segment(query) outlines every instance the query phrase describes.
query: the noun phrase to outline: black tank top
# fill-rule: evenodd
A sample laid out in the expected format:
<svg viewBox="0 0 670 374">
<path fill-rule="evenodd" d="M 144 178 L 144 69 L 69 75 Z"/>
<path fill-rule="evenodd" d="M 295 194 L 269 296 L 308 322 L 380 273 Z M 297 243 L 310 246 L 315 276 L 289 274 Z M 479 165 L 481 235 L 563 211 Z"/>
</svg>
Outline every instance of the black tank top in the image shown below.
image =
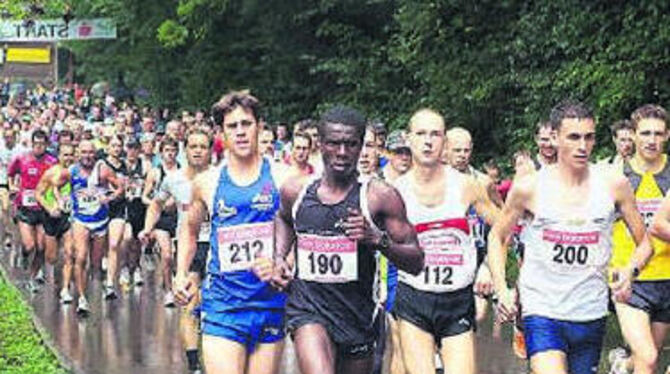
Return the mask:
<svg viewBox="0 0 670 374">
<path fill-rule="evenodd" d="M 344 283 L 324 283 L 300 279 L 302 272 L 314 271 L 320 264 L 302 262 L 308 269 L 300 269 L 300 261 L 296 261 L 296 278 L 292 283 L 289 295 L 289 305 L 315 312 L 330 322 L 334 328 L 342 329 L 341 333 L 345 335 L 350 334 L 346 330 L 353 328 L 359 331 L 370 331 L 374 315 L 375 305 L 373 296 L 376 268 L 375 249 L 359 243 L 357 247 L 357 280 Z M 321 236 L 345 236 L 341 223 L 348 217 L 348 207 L 361 211 L 361 188 L 367 188 L 367 183 L 356 182 L 343 201 L 330 205 L 322 203 L 317 196 L 317 190 L 322 179 L 318 179 L 307 187 L 301 200 L 297 201 L 298 207 L 295 211 L 294 226 L 296 234 L 309 234 Z"/>
<path fill-rule="evenodd" d="M 113 170 L 117 177 L 127 178 L 129 173 L 125 163 L 121 160 L 118 167 L 113 165 L 108 158 L 104 159 L 105 164 Z M 125 194 L 122 194 L 121 196 L 109 202 L 110 210 L 118 208 L 126 202 Z"/>
</svg>

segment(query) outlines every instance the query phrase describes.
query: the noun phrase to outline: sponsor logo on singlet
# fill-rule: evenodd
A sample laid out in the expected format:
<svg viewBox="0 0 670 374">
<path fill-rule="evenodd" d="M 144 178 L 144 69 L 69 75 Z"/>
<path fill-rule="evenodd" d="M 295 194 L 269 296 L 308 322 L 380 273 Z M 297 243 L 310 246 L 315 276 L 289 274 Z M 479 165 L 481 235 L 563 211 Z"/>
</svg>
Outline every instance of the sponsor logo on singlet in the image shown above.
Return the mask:
<svg viewBox="0 0 670 374">
<path fill-rule="evenodd" d="M 274 200 L 272 192 L 272 187 L 273 187 L 271 183 L 266 183 L 263 187 L 261 191 L 252 198 L 252 202 L 251 206 L 253 210 L 254 209 L 261 211 L 266 211 L 272 209 L 274 205 Z"/>
<path fill-rule="evenodd" d="M 217 203 L 217 214 L 224 219 L 230 218 L 231 217 L 237 215 L 237 209 L 234 207 L 229 207 L 225 205 L 225 201 L 221 198 Z"/>
</svg>

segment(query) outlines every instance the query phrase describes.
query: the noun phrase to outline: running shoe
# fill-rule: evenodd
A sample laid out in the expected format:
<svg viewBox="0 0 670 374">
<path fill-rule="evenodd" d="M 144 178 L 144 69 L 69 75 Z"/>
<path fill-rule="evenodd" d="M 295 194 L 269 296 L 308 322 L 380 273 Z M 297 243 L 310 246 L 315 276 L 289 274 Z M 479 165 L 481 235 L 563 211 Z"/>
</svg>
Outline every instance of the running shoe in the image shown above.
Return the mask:
<svg viewBox="0 0 670 374">
<path fill-rule="evenodd" d="M 527 359 L 527 353 L 525 339 L 523 332 L 514 325 L 513 346 L 513 351 L 517 357 L 524 360 Z"/>
<path fill-rule="evenodd" d="M 106 256 L 104 256 L 101 261 L 101 270 L 105 272 L 107 271 L 108 265 L 108 260 Z"/>
<path fill-rule="evenodd" d="M 4 245 L 5 250 L 9 250 L 8 251 L 12 249 L 12 239 L 10 238 L 6 238 L 5 243 L 5 247 Z"/>
<path fill-rule="evenodd" d="M 35 281 L 36 281 L 41 284 L 44 284 L 45 282 L 45 277 L 43 267 L 39 269 L 35 277 Z"/>
<path fill-rule="evenodd" d="M 89 304 L 85 297 L 84 296 L 80 296 L 78 300 L 77 310 L 75 311 L 80 314 L 86 314 L 90 312 Z"/>
<path fill-rule="evenodd" d="M 608 361 L 610 365 L 610 369 L 608 374 L 630 374 L 627 368 L 629 361 L 630 357 L 625 349 L 621 347 L 617 347 L 609 351 L 608 356 Z"/>
<path fill-rule="evenodd" d="M 32 279 L 28 281 L 27 287 L 28 291 L 34 294 L 39 292 L 40 288 L 40 284 L 34 279 Z"/>
<path fill-rule="evenodd" d="M 105 300 L 109 300 L 116 299 L 117 297 L 116 291 L 112 285 L 105 285 L 103 291 L 103 297 Z"/>
<path fill-rule="evenodd" d="M 142 274 L 141 267 L 140 269 L 139 267 L 134 270 L 132 278 L 133 278 L 133 282 L 136 286 L 140 286 L 143 285 L 144 281 Z"/>
<path fill-rule="evenodd" d="M 130 276 L 129 271 L 127 267 L 123 267 L 120 272 L 119 275 L 119 281 L 120 285 L 124 286 L 128 286 L 130 283 Z"/>
<path fill-rule="evenodd" d="M 170 308 L 175 306 L 175 302 L 174 293 L 173 295 L 172 291 L 169 291 L 165 294 L 164 299 L 164 306 L 166 307 L 170 307 Z"/>
<path fill-rule="evenodd" d="M 67 288 L 63 288 L 60 293 L 60 298 L 62 303 L 65 304 L 69 304 L 73 301 L 73 297 L 72 296 Z"/>
</svg>

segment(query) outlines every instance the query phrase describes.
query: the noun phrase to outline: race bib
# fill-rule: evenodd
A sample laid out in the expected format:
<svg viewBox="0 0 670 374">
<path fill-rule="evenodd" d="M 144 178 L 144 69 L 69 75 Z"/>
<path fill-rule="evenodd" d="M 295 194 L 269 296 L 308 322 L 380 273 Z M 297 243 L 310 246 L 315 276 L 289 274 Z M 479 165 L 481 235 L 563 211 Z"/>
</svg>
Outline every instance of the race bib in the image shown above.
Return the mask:
<svg viewBox="0 0 670 374">
<path fill-rule="evenodd" d="M 271 258 L 274 246 L 274 228 L 272 222 L 265 222 L 224 227 L 220 227 L 216 233 L 220 266 L 220 270 L 222 273 L 249 269 L 252 265 L 255 258 L 260 257 Z"/>
<path fill-rule="evenodd" d="M 22 206 L 25 207 L 30 208 L 34 208 L 38 206 L 38 204 L 35 195 L 35 191 L 33 190 L 24 190 L 22 194 Z"/>
<path fill-rule="evenodd" d="M 583 270 L 588 268 L 601 266 L 603 253 L 599 250 L 600 238 L 600 232 L 596 231 L 576 232 L 545 229 L 542 232 L 542 239 L 545 244 L 545 250 L 542 251 L 543 256 L 543 260 L 552 270 L 562 273 L 574 273 L 575 270 Z"/>
<path fill-rule="evenodd" d="M 81 214 L 86 215 L 93 215 L 97 213 L 101 207 L 100 199 L 96 192 L 97 191 L 85 190 L 80 190 L 77 197 L 78 202 L 78 206 Z"/>
<path fill-rule="evenodd" d="M 420 245 L 424 252 L 425 263 L 422 272 L 415 276 L 403 272 L 403 281 L 415 288 L 424 291 L 440 293 L 461 289 L 471 284 L 474 280 L 476 268 L 476 250 L 469 232 L 469 224 L 467 219 L 461 218 L 419 224 L 415 227 Z"/>
<path fill-rule="evenodd" d="M 645 227 L 649 227 L 653 221 L 653 217 L 660 207 L 662 202 L 662 198 L 654 198 L 650 199 L 637 199 L 636 204 L 637 208 L 644 221 Z"/>
<path fill-rule="evenodd" d="M 349 238 L 341 236 L 323 236 L 308 234 L 298 234 L 297 243 L 298 277 L 303 280 L 324 283 L 344 283 L 358 280 L 358 272 L 357 243 Z"/>
</svg>

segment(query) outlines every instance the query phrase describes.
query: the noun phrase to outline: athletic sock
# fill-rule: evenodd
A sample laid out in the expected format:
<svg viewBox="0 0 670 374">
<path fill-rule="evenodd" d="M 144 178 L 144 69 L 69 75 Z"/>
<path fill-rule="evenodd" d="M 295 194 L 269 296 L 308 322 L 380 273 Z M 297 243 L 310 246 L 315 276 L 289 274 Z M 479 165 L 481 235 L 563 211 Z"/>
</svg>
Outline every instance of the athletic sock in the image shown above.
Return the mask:
<svg viewBox="0 0 670 374">
<path fill-rule="evenodd" d="M 188 363 L 188 366 L 189 370 L 196 370 L 199 368 L 198 353 L 198 349 L 195 349 L 191 350 L 186 350 L 186 354 Z"/>
</svg>

